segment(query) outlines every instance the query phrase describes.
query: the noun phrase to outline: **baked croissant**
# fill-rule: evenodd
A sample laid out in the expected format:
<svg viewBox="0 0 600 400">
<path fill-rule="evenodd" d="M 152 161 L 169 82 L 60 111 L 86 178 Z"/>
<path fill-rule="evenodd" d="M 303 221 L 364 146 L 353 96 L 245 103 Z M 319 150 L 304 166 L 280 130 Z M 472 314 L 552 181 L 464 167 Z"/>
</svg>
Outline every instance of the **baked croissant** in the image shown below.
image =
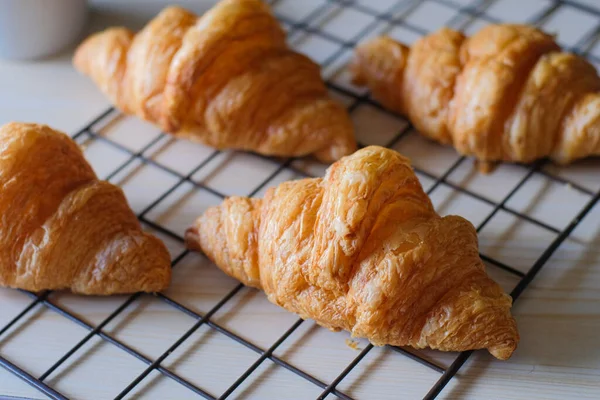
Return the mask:
<svg viewBox="0 0 600 400">
<path fill-rule="evenodd" d="M 115 105 L 125 113 L 133 114 L 158 125 L 165 131 L 221 149 L 225 148 L 249 150 L 267 155 L 286 156 L 302 156 L 314 153 L 319 160 L 330 162 L 353 152 L 356 147 L 352 124 L 345 109 L 329 97 L 318 66 L 308 58 L 287 48 L 285 33 L 266 5 L 259 0 L 223 0 L 200 18 L 179 7 L 167 7 L 141 31 L 136 34 L 124 28 L 112 28 L 92 36 L 79 46 L 74 57 L 74 65 L 79 71 L 90 76 Z"/>
<path fill-rule="evenodd" d="M 156 237 L 143 233 L 136 217 L 130 209 L 121 189 L 107 182 L 99 181 L 77 145 L 66 135 L 43 125 L 12 123 L 0 127 L 0 244 L 0 285 L 33 291 L 69 289 L 76 293 L 102 295 L 143 291 L 152 292 L 165 289 L 171 280 L 170 255 L 163 243 Z"/>
<path fill-rule="evenodd" d="M 531 26 L 497 24 L 485 27 L 472 37 L 466 38 L 462 33 L 445 28 L 420 39 L 410 48 L 387 37 L 380 37 L 359 45 L 350 68 L 356 84 L 367 84 L 375 97 L 386 107 L 407 116 L 421 133 L 441 143 L 453 145 L 459 153 L 472 156 L 483 162 L 509 161 L 528 163 L 540 158 L 549 157 L 562 165 L 581 158 L 600 154 L 600 79 L 594 67 L 582 57 L 571 53 L 561 52 L 553 37 Z"/>
<path fill-rule="evenodd" d="M 357 337 L 365 337 L 375 344 L 408 345 L 418 348 L 428 347 L 448 351 L 486 348 L 498 359 L 508 359 L 515 349 L 519 338 L 515 322 L 510 313 L 511 299 L 486 273 L 479 257 L 476 232 L 472 224 L 458 216 L 439 217 L 422 188 L 407 159 L 392 150 L 370 146 L 338 161 L 329 168 L 325 177 L 286 182 L 268 191 L 264 199 L 230 197 L 221 205 L 207 210 L 185 234 L 188 247 L 202 251 L 226 273 L 247 285 L 264 290 L 270 301 L 332 330 L 347 330 Z"/>
</svg>

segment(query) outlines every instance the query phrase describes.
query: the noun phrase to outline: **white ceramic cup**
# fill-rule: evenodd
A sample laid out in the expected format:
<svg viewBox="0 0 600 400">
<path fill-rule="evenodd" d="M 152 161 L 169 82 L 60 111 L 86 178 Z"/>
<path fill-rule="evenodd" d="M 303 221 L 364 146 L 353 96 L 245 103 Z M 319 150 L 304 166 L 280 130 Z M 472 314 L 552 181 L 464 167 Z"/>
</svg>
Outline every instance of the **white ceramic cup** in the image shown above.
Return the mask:
<svg viewBox="0 0 600 400">
<path fill-rule="evenodd" d="M 55 54 L 73 43 L 80 35 L 87 19 L 88 9 L 86 0 L 0 0 L 0 58 L 19 60 L 27 60 L 36 59 Z"/>
</svg>

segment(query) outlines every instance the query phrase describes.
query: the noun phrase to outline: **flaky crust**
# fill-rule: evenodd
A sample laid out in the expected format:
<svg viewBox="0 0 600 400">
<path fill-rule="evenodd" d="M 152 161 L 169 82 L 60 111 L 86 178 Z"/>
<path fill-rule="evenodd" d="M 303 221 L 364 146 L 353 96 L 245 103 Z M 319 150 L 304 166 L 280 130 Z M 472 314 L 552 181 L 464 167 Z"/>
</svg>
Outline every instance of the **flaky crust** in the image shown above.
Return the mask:
<svg viewBox="0 0 600 400">
<path fill-rule="evenodd" d="M 428 347 L 449 351 L 487 348 L 496 358 L 507 359 L 515 349 L 519 338 L 515 322 L 510 313 L 511 299 L 487 274 L 479 257 L 476 231 L 469 222 L 458 216 L 439 217 L 406 159 L 392 150 L 371 145 L 331 165 L 325 177 L 286 182 L 268 191 L 264 199 L 232 197 L 205 212 L 186 233 L 188 247 L 201 250 L 224 271 L 247 285 L 263 289 L 270 301 L 332 330 L 348 330 L 355 336 L 368 338 L 374 344 L 408 345 L 418 348 Z"/>
<path fill-rule="evenodd" d="M 600 154 L 600 80 L 594 67 L 583 58 L 574 54 L 562 52 L 552 37 L 533 27 L 522 25 L 497 24 L 485 27 L 472 37 L 467 38 L 461 33 L 445 28 L 420 39 L 410 48 L 387 37 L 379 37 L 358 46 L 351 68 L 355 83 L 368 85 L 375 96 L 383 105 L 408 117 L 422 134 L 442 143 L 452 144 L 461 154 L 474 156 L 482 162 L 502 161 L 529 162 L 548 156 L 558 163 L 564 164 L 586 157 Z"/>
<path fill-rule="evenodd" d="M 261 0 L 223 0 L 200 18 L 179 7 L 167 7 L 141 31 L 135 34 L 124 28 L 112 28 L 92 36 L 79 46 L 74 57 L 74 66 L 93 80 L 118 108 L 158 125 L 165 131 L 221 149 L 226 148 L 249 150 L 268 155 L 287 156 L 301 156 L 314 153 L 317 158 L 329 162 L 351 153 L 356 148 L 351 121 L 345 109 L 329 97 L 318 66 L 308 58 L 287 48 L 285 33 L 266 5 Z"/>
<path fill-rule="evenodd" d="M 163 243 L 154 236 L 143 233 L 137 219 L 129 207 L 121 189 L 107 182 L 99 181 L 77 145 L 66 135 L 43 125 L 16 123 L 10 123 L 0 128 L 0 241 L 0 285 L 34 291 L 68 289 L 76 293 L 102 295 L 143 291 L 150 292 L 159 291 L 167 287 L 171 277 L 170 257 Z"/>
</svg>

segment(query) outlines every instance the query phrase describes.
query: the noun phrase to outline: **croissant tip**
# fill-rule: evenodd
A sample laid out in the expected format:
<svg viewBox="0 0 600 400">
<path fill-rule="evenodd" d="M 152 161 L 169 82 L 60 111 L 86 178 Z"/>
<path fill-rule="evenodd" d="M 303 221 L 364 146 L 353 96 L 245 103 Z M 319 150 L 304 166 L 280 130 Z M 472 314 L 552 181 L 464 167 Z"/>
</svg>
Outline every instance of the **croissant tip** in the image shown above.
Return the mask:
<svg viewBox="0 0 600 400">
<path fill-rule="evenodd" d="M 354 50 L 354 54 L 347 68 L 350 76 L 350 81 L 353 85 L 360 86 L 364 86 L 368 84 L 367 75 L 362 67 L 364 67 L 362 58 L 366 56 L 369 52 L 369 49 L 373 46 L 374 42 L 383 38 L 384 37 L 378 37 L 363 42 L 358 44 Z"/>
<path fill-rule="evenodd" d="M 102 33 L 97 33 L 91 35 L 83 40 L 76 48 L 72 58 L 71 62 L 75 70 L 82 75 L 90 75 L 90 53 L 92 50 L 90 49 L 94 47 L 93 43 L 96 38 Z"/>
<path fill-rule="evenodd" d="M 186 248 L 196 251 L 200 251 L 201 249 L 199 244 L 200 240 L 199 229 L 196 225 L 188 228 L 185 232 L 184 236 L 185 244 Z"/>
<path fill-rule="evenodd" d="M 350 83 L 354 85 L 359 87 L 367 85 L 368 82 L 363 72 L 362 71 L 361 66 L 359 61 L 356 56 L 348 65 L 348 71 L 350 75 Z"/>
<path fill-rule="evenodd" d="M 495 170 L 499 163 L 491 161 L 478 160 L 477 162 L 476 160 L 476 165 L 479 172 L 486 175 L 491 173 Z"/>
<path fill-rule="evenodd" d="M 488 348 L 489 353 L 496 358 L 504 361 L 509 359 L 517 348 L 517 340 L 510 340 L 503 343 Z"/>
</svg>

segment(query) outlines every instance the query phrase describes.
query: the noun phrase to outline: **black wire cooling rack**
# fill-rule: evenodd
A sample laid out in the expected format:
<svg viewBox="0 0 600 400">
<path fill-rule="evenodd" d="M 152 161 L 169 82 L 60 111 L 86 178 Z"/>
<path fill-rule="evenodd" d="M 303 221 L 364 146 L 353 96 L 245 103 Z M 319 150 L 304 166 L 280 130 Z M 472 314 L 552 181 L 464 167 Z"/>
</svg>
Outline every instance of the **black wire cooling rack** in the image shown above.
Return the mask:
<svg viewBox="0 0 600 400">
<path fill-rule="evenodd" d="M 195 324 L 158 357 L 152 360 L 103 330 L 142 294 L 134 294 L 97 325 L 93 326 L 50 299 L 50 292 L 38 294 L 26 292 L 32 302 L 0 330 L 0 337 L 24 319 L 40 304 L 90 332 L 41 375 L 33 376 L 18 365 L 0 356 L 0 365 L 54 400 L 68 398 L 46 383 L 46 379 L 94 337 L 98 337 L 143 362 L 148 366 L 114 398 L 123 399 L 146 377 L 155 371 L 186 387 L 200 397 L 226 399 L 267 359 L 320 388 L 322 392 L 317 399 L 323 399 L 331 395 L 347 400 L 352 397 L 338 389 L 338 385 L 374 347 L 369 344 L 331 382 L 325 382 L 274 355 L 275 350 L 304 322 L 300 318 L 268 348 L 262 348 L 211 320 L 212 316 L 240 292 L 243 286 L 239 283 L 205 314 L 200 314 L 164 294 L 154 294 L 159 300 L 195 319 Z M 431 193 L 442 184 L 489 205 L 491 210 L 477 227 L 479 233 L 500 210 L 551 232 L 555 238 L 526 272 L 483 254 L 482 258 L 494 268 L 499 268 L 517 277 L 519 281 L 510 294 L 516 301 L 553 254 L 600 199 L 600 190 L 596 192 L 544 170 L 546 159 L 523 167 L 525 174 L 500 201 L 495 201 L 453 183 L 446 178 L 465 161 L 465 157 L 460 157 L 439 175 L 415 167 L 416 172 L 434 181 L 427 192 Z M 461 6 L 452 0 L 398 1 L 382 12 L 370 8 L 367 3 L 341 0 L 331 0 L 320 3 L 299 22 L 277 15 L 287 27 L 289 35 L 303 33 L 319 36 L 337 44 L 340 48 L 320 63 L 327 68 L 384 22 L 387 29 L 377 33 L 384 33 L 398 25 L 420 36 L 429 33 L 410 22 L 406 17 L 416 8 L 427 2 L 442 4 L 454 10 L 455 16 L 446 24 L 457 29 L 467 29 L 474 21 L 503 22 L 485 12 L 498 0 L 476 0 L 467 6 Z M 221 394 L 213 395 L 160 364 L 203 325 L 208 326 L 258 354 L 258 359 Z M 516 192 L 530 181 L 534 174 L 540 174 L 558 183 L 565 184 L 588 196 L 589 200 L 564 229 L 558 229 L 529 215 L 514 210 L 506 205 Z M 215 151 L 187 174 L 183 174 L 145 155 L 146 151 L 162 139 L 164 135 L 159 134 L 137 152 L 99 133 L 93 128 L 98 122 L 117 118 L 119 113 L 111 108 L 100 115 L 73 136 L 77 140 L 85 136 L 88 140 L 101 141 L 128 154 L 128 159 L 104 178 L 109 180 L 135 162 L 152 165 L 175 177 L 177 181 L 137 215 L 140 221 L 174 240 L 183 242 L 181 235 L 147 218 L 147 214 L 162 201 L 186 182 L 222 198 L 226 197 L 216 190 L 191 178 L 218 155 L 220 151 Z M 372 17 L 373 21 L 351 39 L 343 41 L 311 24 L 315 19 L 332 11 L 350 9 Z M 548 6 L 531 18 L 529 23 L 541 25 L 562 7 L 568 6 L 598 18 L 598 25 L 582 37 L 570 50 L 589 57 L 592 62 L 599 63 L 588 51 L 596 44 L 600 30 L 600 10 L 572 1 L 550 1 Z M 420 355 L 418 351 L 389 347 L 400 357 L 407 357 L 439 373 L 439 377 L 424 398 L 433 399 L 439 394 L 471 355 L 472 351 L 460 353 L 448 367 L 441 366 Z M 294 165 L 292 159 L 282 160 L 266 157 L 261 158 L 277 164 L 277 168 L 247 195 L 254 196 L 284 170 L 292 171 L 301 176 L 310 175 Z M 360 105 L 366 103 L 386 113 L 384 109 L 366 94 L 359 95 L 331 81 L 327 83 L 330 89 L 353 99 L 347 110 L 351 113 Z M 402 141 L 412 127 L 408 124 L 385 145 L 391 147 Z M 173 260 L 173 268 L 187 255 L 185 251 Z"/>
</svg>

